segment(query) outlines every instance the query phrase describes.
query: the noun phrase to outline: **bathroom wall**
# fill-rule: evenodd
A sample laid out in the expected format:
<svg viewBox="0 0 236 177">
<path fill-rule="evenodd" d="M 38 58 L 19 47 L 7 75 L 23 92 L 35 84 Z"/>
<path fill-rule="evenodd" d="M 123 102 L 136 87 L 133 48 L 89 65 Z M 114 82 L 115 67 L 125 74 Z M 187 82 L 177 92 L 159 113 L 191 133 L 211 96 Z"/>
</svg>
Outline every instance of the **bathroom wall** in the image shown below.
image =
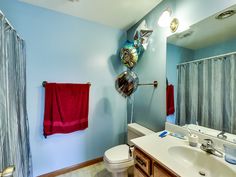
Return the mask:
<svg viewBox="0 0 236 177">
<path fill-rule="evenodd" d="M 201 0 L 165 0 L 148 14 L 128 31 L 128 36 L 131 40 L 136 27 L 141 21 L 145 19 L 149 28 L 153 29 L 154 31 L 151 37 L 149 48 L 141 58 L 135 69 L 136 72 L 139 76 L 140 82 L 150 82 L 156 79 L 159 83 L 158 87 L 155 91 L 150 87 L 139 88 L 135 94 L 134 115 L 134 120 L 139 123 L 156 131 L 162 130 L 164 128 L 164 124 L 166 117 L 166 101 L 165 97 L 166 93 L 165 89 L 166 87 L 166 36 L 171 34 L 170 33 L 168 28 L 162 28 L 157 25 L 158 19 L 162 11 L 163 11 L 168 7 L 172 8 L 174 16 L 180 20 L 180 30 L 185 30 L 183 29 L 207 17 L 212 15 L 218 11 L 235 4 L 235 0 L 222 1 L 208 0 L 209 1 Z"/>
<path fill-rule="evenodd" d="M 181 47 L 171 44 L 168 43 L 167 45 L 166 64 L 166 76 L 168 79 L 169 84 L 172 84 L 174 87 L 174 95 L 175 105 L 176 107 L 177 93 L 177 68 L 176 68 L 179 63 L 185 62 L 191 60 L 193 57 L 194 59 L 194 52 L 193 50 Z M 170 120 L 174 119 L 173 121 L 175 122 L 175 118 L 174 118 L 173 115 L 169 116 L 168 116 L 167 120 L 171 122 L 173 122 Z"/>
<path fill-rule="evenodd" d="M 165 0 L 154 9 L 146 16 L 142 19 L 145 19 L 148 27 L 154 30 L 150 38 L 150 44 L 148 48 L 140 58 L 138 63 L 134 70 L 138 75 L 140 83 L 147 83 L 152 82 L 155 80 L 159 81 L 157 90 L 150 86 L 143 87 L 139 87 L 134 95 L 135 99 L 134 104 L 134 121 L 155 131 L 161 130 L 164 128 L 164 124 L 166 115 L 165 97 L 166 81 L 166 58 L 165 60 L 166 52 L 166 37 L 167 31 L 163 28 L 157 28 L 157 20 L 160 15 L 162 11 L 168 7 L 175 9 L 175 1 L 171 0 Z M 130 41 L 131 39 L 132 41 L 133 33 L 140 22 L 130 29 L 129 29 L 127 34 Z"/>
<path fill-rule="evenodd" d="M 194 58 L 194 50 L 189 49 L 181 47 L 171 44 L 167 44 L 167 48 L 166 67 L 166 77 L 167 77 L 170 84 L 177 85 L 176 77 L 177 73 L 176 67 L 179 63 L 186 62 L 193 59 L 191 58 Z"/>
<path fill-rule="evenodd" d="M 203 58 L 208 57 L 214 56 L 226 53 L 235 52 L 236 50 L 236 38 L 234 39 L 228 40 L 224 42 L 215 44 L 207 47 L 194 50 L 177 46 L 172 44 L 167 44 L 166 71 L 166 75 L 170 84 L 173 84 L 175 87 L 175 100 L 176 102 L 177 84 L 177 70 L 176 66 L 181 63 L 190 61 Z"/>
<path fill-rule="evenodd" d="M 174 94 L 175 106 L 176 108 L 177 94 L 177 65 L 181 63 L 190 61 L 203 58 L 208 57 L 214 56 L 222 54 L 236 51 L 236 39 L 232 39 L 227 41 L 210 46 L 207 47 L 194 50 L 177 46 L 172 44 L 167 43 L 167 47 L 166 68 L 166 77 L 168 78 L 169 84 L 175 85 L 174 86 Z M 167 116 L 167 121 L 173 123 L 175 123 L 175 115 L 169 115 L 171 116 Z"/>
<path fill-rule="evenodd" d="M 235 4 L 236 2 L 235 0 L 225 0 L 221 1 L 211 0 L 175 0 L 176 2 L 176 9 L 174 12 L 175 17 L 177 17 L 178 18 L 180 22 L 179 31 L 186 29 L 186 27 L 190 26 L 220 11 Z"/>
<path fill-rule="evenodd" d="M 194 59 L 200 59 L 202 58 L 214 56 L 226 53 L 235 52 L 236 50 L 236 38 L 220 43 L 207 47 L 200 49 L 195 50 L 194 53 Z"/>
<path fill-rule="evenodd" d="M 126 37 L 123 31 L 118 30 L 70 16 L 25 4 L 15 0 L 0 0 L 0 8 L 15 28 L 21 37 L 25 40 L 27 48 L 27 104 L 30 133 L 30 139 L 33 161 L 33 171 L 35 176 L 83 162 L 92 159 L 103 156 L 104 151 L 109 148 L 122 142 L 124 138 L 124 129 L 126 121 L 126 100 L 117 93 L 114 87 L 115 76 L 125 69 L 120 63 L 117 54 L 118 49 L 121 45 L 125 41 Z M 55 135 L 49 136 L 46 140 L 43 136 L 44 91 L 41 83 L 45 80 L 52 82 L 91 82 L 89 118 L 89 128 L 86 130 L 64 135 Z"/>
</svg>

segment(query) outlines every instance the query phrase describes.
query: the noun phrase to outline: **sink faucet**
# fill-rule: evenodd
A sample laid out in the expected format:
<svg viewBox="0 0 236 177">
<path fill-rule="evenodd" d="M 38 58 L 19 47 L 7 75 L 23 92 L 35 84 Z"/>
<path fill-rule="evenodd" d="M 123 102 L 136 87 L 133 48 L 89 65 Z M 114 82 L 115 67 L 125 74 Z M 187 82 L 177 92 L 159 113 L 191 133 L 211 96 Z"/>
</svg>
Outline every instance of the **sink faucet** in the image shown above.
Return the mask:
<svg viewBox="0 0 236 177">
<path fill-rule="evenodd" d="M 220 139 L 224 139 L 223 140 L 227 139 L 227 136 L 226 136 L 224 131 L 222 131 L 216 136 Z"/>
<path fill-rule="evenodd" d="M 205 142 L 201 144 L 203 145 L 200 146 L 200 149 L 206 152 L 222 158 L 223 157 L 223 153 L 218 150 L 214 147 L 214 144 L 212 140 L 210 139 L 204 139 Z"/>
</svg>

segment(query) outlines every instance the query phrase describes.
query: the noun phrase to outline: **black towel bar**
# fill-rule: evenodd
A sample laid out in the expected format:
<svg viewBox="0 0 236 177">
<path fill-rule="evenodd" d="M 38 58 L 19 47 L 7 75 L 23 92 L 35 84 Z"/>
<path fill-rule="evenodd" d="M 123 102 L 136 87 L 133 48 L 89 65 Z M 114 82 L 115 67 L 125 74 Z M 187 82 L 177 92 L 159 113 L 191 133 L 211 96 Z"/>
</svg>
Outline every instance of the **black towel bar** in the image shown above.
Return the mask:
<svg viewBox="0 0 236 177">
<path fill-rule="evenodd" d="M 48 81 L 44 81 L 43 80 L 42 85 L 44 88 L 45 86 L 47 82 Z"/>
<path fill-rule="evenodd" d="M 44 88 L 45 86 L 47 82 L 48 81 L 44 81 L 43 80 L 42 85 Z M 90 81 L 89 83 L 88 81 L 87 84 L 91 85 Z"/>
</svg>

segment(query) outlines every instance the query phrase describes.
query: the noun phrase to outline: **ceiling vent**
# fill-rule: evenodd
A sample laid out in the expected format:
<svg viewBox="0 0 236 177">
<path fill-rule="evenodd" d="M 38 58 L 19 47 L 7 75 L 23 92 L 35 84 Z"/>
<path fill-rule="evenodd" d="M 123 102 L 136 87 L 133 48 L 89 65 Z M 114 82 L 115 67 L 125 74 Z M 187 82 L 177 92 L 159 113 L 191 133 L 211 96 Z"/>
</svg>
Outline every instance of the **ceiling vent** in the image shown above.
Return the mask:
<svg viewBox="0 0 236 177">
<path fill-rule="evenodd" d="M 215 17 L 216 19 L 221 20 L 228 18 L 235 14 L 236 12 L 235 10 L 229 10 L 225 11 L 221 13 Z"/>
</svg>

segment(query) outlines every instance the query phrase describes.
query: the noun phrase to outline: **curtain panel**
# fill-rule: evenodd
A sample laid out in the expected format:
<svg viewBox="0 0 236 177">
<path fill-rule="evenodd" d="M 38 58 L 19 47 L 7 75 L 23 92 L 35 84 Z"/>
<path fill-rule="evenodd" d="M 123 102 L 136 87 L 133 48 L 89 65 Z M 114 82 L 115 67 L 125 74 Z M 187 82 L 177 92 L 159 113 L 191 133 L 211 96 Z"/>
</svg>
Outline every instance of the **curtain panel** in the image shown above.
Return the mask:
<svg viewBox="0 0 236 177">
<path fill-rule="evenodd" d="M 0 171 L 2 171 L 9 166 L 14 165 L 15 167 L 14 177 L 27 177 L 32 176 L 32 168 L 30 148 L 29 141 L 29 130 L 27 114 L 26 107 L 26 63 L 25 44 L 23 40 L 18 37 L 16 31 L 9 26 L 6 21 L 5 17 L 2 14 L 0 17 Z"/>
<path fill-rule="evenodd" d="M 227 56 L 221 57 L 189 63 L 177 66 L 178 80 L 177 103 L 176 119 L 176 123 L 180 125 L 190 124 L 194 124 L 198 121 L 199 124 L 203 126 L 219 130 L 223 130 L 231 133 L 236 134 L 236 54 L 232 54 Z"/>
</svg>

